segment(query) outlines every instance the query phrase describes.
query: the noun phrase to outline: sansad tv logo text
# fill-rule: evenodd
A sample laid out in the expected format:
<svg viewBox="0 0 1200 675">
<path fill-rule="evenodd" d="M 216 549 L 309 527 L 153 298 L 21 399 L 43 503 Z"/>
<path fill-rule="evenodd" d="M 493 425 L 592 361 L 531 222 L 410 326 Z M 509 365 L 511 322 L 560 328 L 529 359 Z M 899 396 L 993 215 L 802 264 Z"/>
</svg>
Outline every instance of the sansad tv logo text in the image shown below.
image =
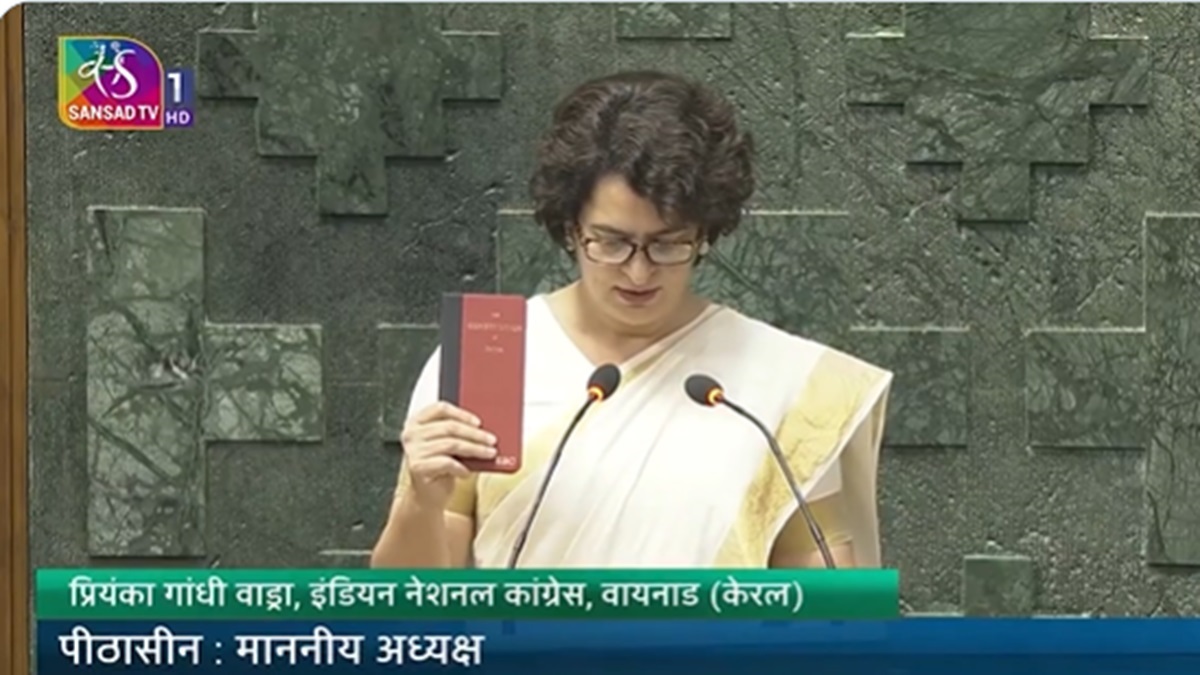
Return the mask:
<svg viewBox="0 0 1200 675">
<path fill-rule="evenodd" d="M 58 66 L 58 113 L 61 121 L 72 129 L 103 131 L 159 130 L 169 127 L 188 127 L 193 124 L 194 76 L 191 70 L 181 68 L 165 69 L 157 55 L 149 46 L 134 38 L 108 35 L 85 35 L 81 36 L 60 36 Z"/>
</svg>

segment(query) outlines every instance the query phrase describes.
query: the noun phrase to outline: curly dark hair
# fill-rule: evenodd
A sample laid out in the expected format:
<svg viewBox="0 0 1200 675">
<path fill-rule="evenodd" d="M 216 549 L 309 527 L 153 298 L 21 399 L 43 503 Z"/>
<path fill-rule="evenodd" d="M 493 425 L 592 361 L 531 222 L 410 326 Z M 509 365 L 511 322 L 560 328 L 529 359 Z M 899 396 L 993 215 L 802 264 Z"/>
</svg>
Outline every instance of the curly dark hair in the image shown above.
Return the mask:
<svg viewBox="0 0 1200 675">
<path fill-rule="evenodd" d="M 542 139 L 530 185 L 535 218 L 559 245 L 566 247 L 569 234 L 599 178 L 609 174 L 622 175 L 636 193 L 652 202 L 667 223 L 697 225 L 703 237 L 711 243 L 736 229 L 745 204 L 755 190 L 752 134 L 738 129 L 733 104 L 702 84 L 651 70 L 615 74 L 585 82 L 560 101 L 554 110 L 552 127 Z"/>
</svg>

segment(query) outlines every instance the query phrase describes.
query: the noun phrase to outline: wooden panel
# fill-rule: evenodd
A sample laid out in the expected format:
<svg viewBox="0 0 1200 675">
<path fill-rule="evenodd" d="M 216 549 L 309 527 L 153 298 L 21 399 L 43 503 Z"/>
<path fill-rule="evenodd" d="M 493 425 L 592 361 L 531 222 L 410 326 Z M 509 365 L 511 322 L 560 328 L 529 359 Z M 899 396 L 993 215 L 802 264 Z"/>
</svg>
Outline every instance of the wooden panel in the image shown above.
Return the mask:
<svg viewBox="0 0 1200 675">
<path fill-rule="evenodd" d="M 23 13 L 19 6 L 6 13 L 0 23 L 0 220 L 0 342 L 0 674 L 29 675 L 29 588 L 28 561 L 26 427 L 27 375 L 25 167 L 23 74 Z"/>
</svg>

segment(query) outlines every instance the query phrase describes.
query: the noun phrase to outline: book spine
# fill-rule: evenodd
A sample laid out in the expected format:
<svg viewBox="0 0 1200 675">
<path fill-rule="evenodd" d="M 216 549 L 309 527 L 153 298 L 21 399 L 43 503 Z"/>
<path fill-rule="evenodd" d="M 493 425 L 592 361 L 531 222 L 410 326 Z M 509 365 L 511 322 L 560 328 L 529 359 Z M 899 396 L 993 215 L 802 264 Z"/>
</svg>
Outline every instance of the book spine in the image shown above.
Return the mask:
<svg viewBox="0 0 1200 675">
<path fill-rule="evenodd" d="M 464 311 L 462 295 L 448 294 L 443 296 L 441 308 L 440 335 L 440 362 L 439 395 L 442 400 L 457 405 L 461 405 L 462 385 L 462 358 Z"/>
</svg>

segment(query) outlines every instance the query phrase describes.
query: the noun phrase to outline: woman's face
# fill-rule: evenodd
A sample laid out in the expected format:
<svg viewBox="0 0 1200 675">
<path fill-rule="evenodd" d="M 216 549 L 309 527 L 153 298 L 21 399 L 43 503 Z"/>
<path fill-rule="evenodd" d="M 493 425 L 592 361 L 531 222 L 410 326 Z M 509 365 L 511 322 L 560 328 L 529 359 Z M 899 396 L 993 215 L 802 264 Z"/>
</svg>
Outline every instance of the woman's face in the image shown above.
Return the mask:
<svg viewBox="0 0 1200 675">
<path fill-rule="evenodd" d="M 634 192 L 623 177 L 610 175 L 600 179 L 579 215 L 578 226 L 571 241 L 579 265 L 582 288 L 591 312 L 599 312 L 607 323 L 632 334 L 647 334 L 669 325 L 686 307 L 691 294 L 690 285 L 697 253 L 701 251 L 697 228 L 672 226 L 665 222 L 653 203 Z"/>
</svg>

